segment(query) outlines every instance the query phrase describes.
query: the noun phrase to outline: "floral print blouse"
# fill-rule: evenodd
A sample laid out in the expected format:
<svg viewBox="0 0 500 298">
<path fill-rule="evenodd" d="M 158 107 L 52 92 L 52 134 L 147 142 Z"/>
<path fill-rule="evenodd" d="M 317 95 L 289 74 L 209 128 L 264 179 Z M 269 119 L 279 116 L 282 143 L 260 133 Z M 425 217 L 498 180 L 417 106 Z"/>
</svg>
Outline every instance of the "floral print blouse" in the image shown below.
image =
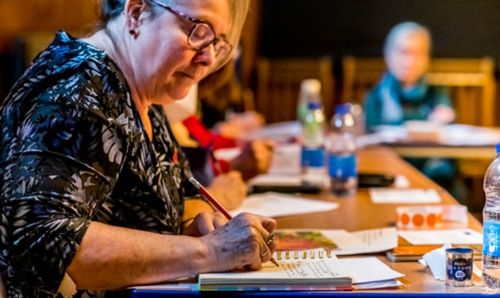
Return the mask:
<svg viewBox="0 0 500 298">
<path fill-rule="evenodd" d="M 195 197 L 195 190 L 185 179 L 191 174 L 186 159 L 173 138 L 162 107 L 154 106 L 148 111 L 153 128 L 153 141 L 148 139 L 132 100 L 127 84 L 120 70 L 105 52 L 60 31 L 51 45 L 37 57 L 31 66 L 13 88 L 0 109 L 0 271 L 8 297 L 52 297 L 57 295 L 57 290 L 90 222 L 96 221 L 112 225 L 168 234 L 181 234 L 184 197 Z"/>
</svg>

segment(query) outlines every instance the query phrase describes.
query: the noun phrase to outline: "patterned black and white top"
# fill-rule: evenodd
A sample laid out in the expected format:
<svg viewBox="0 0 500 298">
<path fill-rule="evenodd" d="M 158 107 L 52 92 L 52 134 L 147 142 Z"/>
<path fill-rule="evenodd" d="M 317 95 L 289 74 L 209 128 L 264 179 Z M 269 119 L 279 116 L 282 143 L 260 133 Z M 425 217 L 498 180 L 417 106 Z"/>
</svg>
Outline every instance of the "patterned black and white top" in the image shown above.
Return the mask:
<svg viewBox="0 0 500 298">
<path fill-rule="evenodd" d="M 60 31 L 51 45 L 38 56 L 24 75 L 13 88 L 0 110 L 0 204 L 1 208 L 0 229 L 0 271 L 9 297 L 50 297 L 55 296 L 60 283 L 90 222 L 97 221 L 113 225 L 168 234 L 181 234 L 184 197 L 195 197 L 195 189 L 188 184 L 186 177 L 191 174 L 186 159 L 173 138 L 162 108 L 154 105 L 149 112 L 154 134 L 152 142 L 147 138 L 123 75 L 114 62 L 103 51 Z"/>
</svg>

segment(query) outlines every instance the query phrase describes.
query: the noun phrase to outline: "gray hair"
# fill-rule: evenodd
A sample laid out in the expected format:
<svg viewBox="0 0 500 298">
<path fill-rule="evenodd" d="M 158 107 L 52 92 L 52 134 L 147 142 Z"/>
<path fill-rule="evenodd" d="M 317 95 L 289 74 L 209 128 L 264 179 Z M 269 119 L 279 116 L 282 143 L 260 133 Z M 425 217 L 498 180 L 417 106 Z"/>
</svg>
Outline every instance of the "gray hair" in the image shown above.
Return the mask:
<svg viewBox="0 0 500 298">
<path fill-rule="evenodd" d="M 429 44 L 429 53 L 432 46 L 432 39 L 430 31 L 426 27 L 415 22 L 407 21 L 409 22 L 403 22 L 398 24 L 392 28 L 386 38 L 384 46 L 384 55 L 387 55 L 394 45 L 398 37 L 404 34 L 414 33 L 418 33 L 424 35 L 428 38 Z"/>
<path fill-rule="evenodd" d="M 227 37 L 228 41 L 233 45 L 233 50 L 237 47 L 250 4 L 250 0 L 228 0 L 231 16 L 231 21 L 230 25 L 231 29 Z M 100 15 L 101 27 L 105 27 L 109 22 L 123 13 L 125 0 L 101 0 L 101 10 Z M 167 5 L 175 6 L 177 4 L 181 4 L 184 2 L 190 2 L 195 0 L 158 0 Z M 147 0 L 143 0 L 151 6 L 156 6 Z M 153 11 L 153 16 L 156 15 L 154 9 Z M 202 1 L 204 0 L 197 0 Z"/>
</svg>

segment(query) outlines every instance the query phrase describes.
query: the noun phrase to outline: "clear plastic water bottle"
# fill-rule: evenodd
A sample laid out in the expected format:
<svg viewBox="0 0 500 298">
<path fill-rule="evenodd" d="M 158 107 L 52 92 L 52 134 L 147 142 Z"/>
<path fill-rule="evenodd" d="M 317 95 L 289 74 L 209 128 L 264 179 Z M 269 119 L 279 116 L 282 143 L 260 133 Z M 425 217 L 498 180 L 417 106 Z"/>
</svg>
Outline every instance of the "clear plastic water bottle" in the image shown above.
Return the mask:
<svg viewBox="0 0 500 298">
<path fill-rule="evenodd" d="M 302 138 L 301 159 L 302 177 L 304 182 L 315 184 L 321 184 L 324 179 L 325 165 L 324 151 L 325 125 L 325 117 L 321 106 L 321 102 L 315 101 L 309 101 L 307 107 L 307 112 L 304 117 L 302 129 Z"/>
<path fill-rule="evenodd" d="M 305 116 L 308 112 L 308 102 L 317 102 L 321 103 L 321 84 L 319 80 L 315 79 L 306 79 L 301 82 L 300 91 L 298 98 L 297 111 L 297 119 L 302 125 L 304 122 Z"/>
<path fill-rule="evenodd" d="M 489 166 L 484 179 L 484 189 L 486 197 L 485 205 L 483 211 L 483 278 L 485 283 L 488 288 L 497 290 L 500 289 L 500 143 L 496 145 L 496 158 Z"/>
<path fill-rule="evenodd" d="M 354 117 L 350 112 L 350 105 L 340 105 L 336 107 L 335 113 L 332 119 L 332 126 L 331 131 L 328 135 L 327 140 L 325 145 L 327 153 L 328 167 L 328 174 L 330 181 L 330 189 L 332 193 L 338 196 L 351 196 L 355 194 L 357 189 L 357 160 L 356 155 L 355 124 Z"/>
<path fill-rule="evenodd" d="M 365 118 L 364 114 L 363 109 L 360 104 L 346 104 L 349 105 L 349 110 L 353 117 L 354 121 L 353 125 L 354 127 L 353 131 L 355 136 L 360 136 L 365 134 Z"/>
</svg>

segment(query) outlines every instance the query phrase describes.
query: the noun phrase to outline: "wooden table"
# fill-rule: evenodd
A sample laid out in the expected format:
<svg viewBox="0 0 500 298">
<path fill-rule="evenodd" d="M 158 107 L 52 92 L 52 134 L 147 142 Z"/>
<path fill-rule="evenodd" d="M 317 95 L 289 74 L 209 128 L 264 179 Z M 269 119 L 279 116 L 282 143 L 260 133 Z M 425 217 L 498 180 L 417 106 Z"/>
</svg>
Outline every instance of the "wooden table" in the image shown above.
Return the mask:
<svg viewBox="0 0 500 298">
<path fill-rule="evenodd" d="M 484 204 L 483 181 L 484 175 L 488 167 L 496 155 L 494 146 L 448 146 L 432 144 L 394 144 L 390 146 L 399 156 L 407 158 L 450 158 L 455 159 L 460 175 L 467 180 L 467 184 L 469 188 L 469 194 L 464 198 L 464 202 L 471 212 L 480 212 Z"/>
<path fill-rule="evenodd" d="M 448 297 L 455 297 L 462 296 L 466 293 L 468 297 L 482 296 L 486 291 L 485 287 L 476 286 L 464 288 L 447 287 L 444 282 L 436 281 L 430 271 L 417 262 L 405 262 L 389 263 L 383 254 L 378 257 L 396 271 L 406 274 L 402 281 L 404 285 L 395 289 L 389 289 L 347 292 L 269 292 L 245 293 L 231 292 L 201 293 L 197 292 L 185 293 L 184 297 L 303 297 L 385 297 L 389 296 L 394 297 L 402 296 L 406 297 L 421 296 L 431 297 L 444 294 Z M 373 204 L 366 189 L 360 189 L 354 197 L 348 198 L 338 198 L 328 193 L 324 193 L 314 199 L 329 200 L 340 203 L 338 209 L 326 212 L 277 218 L 278 228 L 307 228 L 330 229 L 345 229 L 349 231 L 394 226 L 396 219 L 395 208 L 399 205 L 383 204 Z M 396 153 L 386 148 L 375 147 L 362 149 L 359 153 L 359 166 L 361 172 L 383 172 L 396 175 L 405 175 L 410 182 L 411 187 L 418 188 L 435 188 L 442 197 L 442 204 L 458 204 L 448 193 L 398 157 Z M 469 215 L 469 225 L 473 230 L 481 231 L 481 224 L 473 217 Z M 150 295 L 139 295 L 142 293 L 135 293 L 132 297 L 163 297 L 157 293 L 147 293 Z M 174 295 L 177 293 L 162 293 Z"/>
<path fill-rule="evenodd" d="M 282 218 L 278 219 L 279 228 L 341 228 L 350 231 L 372 228 L 377 228 L 391 226 L 395 226 L 396 216 L 395 209 L 397 206 L 393 204 L 374 204 L 372 203 L 367 189 L 359 189 L 354 198 L 338 198 L 327 193 L 321 194 L 320 199 L 327 200 L 334 200 L 340 204 L 340 208 L 329 212 L 314 214 L 314 221 L 310 221 L 310 216 L 306 215 L 302 215 Z M 378 147 L 374 147 L 362 149 L 359 153 L 359 172 L 366 172 L 385 173 L 395 175 L 402 175 L 406 176 L 410 183 L 410 187 L 417 188 L 435 188 L 442 198 L 442 204 L 457 204 L 450 194 L 420 173 L 419 171 L 404 161 L 394 152 L 386 148 Z M 482 226 L 470 215 L 470 221 L 475 229 L 480 230 Z"/>
<path fill-rule="evenodd" d="M 456 159 L 461 173 L 468 177 L 477 178 L 481 179 L 488 166 L 495 157 L 495 143 L 500 141 L 500 129 L 493 127 L 485 127 L 455 124 L 445 128 L 442 134 L 443 141 L 432 140 L 424 141 L 412 140 L 411 138 L 403 139 L 387 144 L 402 157 L 413 158 L 449 158 Z M 448 139 L 445 138 L 450 134 Z"/>
<path fill-rule="evenodd" d="M 340 206 L 338 209 L 327 212 L 288 217 L 278 219 L 278 228 L 311 228 L 334 229 L 345 229 L 349 231 L 382 227 L 395 226 L 396 218 L 395 208 L 400 205 L 388 204 L 373 204 L 371 200 L 367 189 L 359 189 L 354 198 L 338 198 L 329 194 L 322 194 L 320 199 L 338 202 Z M 385 147 L 364 148 L 359 155 L 359 171 L 364 172 L 382 172 L 395 175 L 405 175 L 410 182 L 410 186 L 414 188 L 435 188 L 442 198 L 441 204 L 457 204 L 456 200 L 447 192 L 410 165 L 399 158 L 396 153 Z M 481 287 L 456 288 L 448 287 L 442 282 L 436 281 L 429 270 L 416 262 L 403 262 L 389 263 L 384 256 L 379 257 L 393 269 L 406 275 L 403 280 L 404 286 L 398 289 L 378 290 L 370 291 L 370 293 L 376 292 L 389 294 L 402 293 L 484 293 L 485 289 Z M 482 226 L 474 217 L 469 214 L 469 225 L 473 230 L 481 231 Z"/>
<path fill-rule="evenodd" d="M 467 159 L 473 159 L 486 160 L 490 161 L 496 157 L 494 146 L 453 146 L 421 145 L 403 145 L 397 144 L 390 147 L 401 156 L 408 157 L 442 158 Z"/>
</svg>

